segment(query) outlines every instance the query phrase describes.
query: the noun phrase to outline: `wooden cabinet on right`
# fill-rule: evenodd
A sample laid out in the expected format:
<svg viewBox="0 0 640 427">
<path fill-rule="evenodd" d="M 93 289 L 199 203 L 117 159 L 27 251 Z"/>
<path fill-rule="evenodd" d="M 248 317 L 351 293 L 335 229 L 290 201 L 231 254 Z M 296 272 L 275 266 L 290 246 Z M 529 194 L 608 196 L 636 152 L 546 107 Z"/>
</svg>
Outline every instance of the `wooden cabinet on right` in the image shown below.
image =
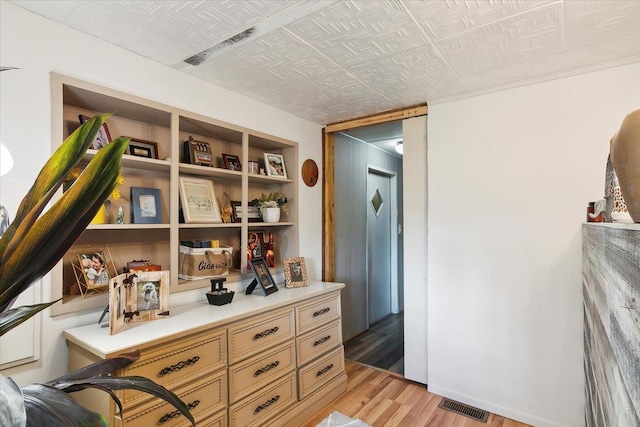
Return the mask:
<svg viewBox="0 0 640 427">
<path fill-rule="evenodd" d="M 610 426 L 640 426 L 640 224 L 619 224 L 589 223 L 583 225 L 583 280 L 584 314 L 584 361 L 586 406 L 585 421 L 587 427 Z"/>
</svg>

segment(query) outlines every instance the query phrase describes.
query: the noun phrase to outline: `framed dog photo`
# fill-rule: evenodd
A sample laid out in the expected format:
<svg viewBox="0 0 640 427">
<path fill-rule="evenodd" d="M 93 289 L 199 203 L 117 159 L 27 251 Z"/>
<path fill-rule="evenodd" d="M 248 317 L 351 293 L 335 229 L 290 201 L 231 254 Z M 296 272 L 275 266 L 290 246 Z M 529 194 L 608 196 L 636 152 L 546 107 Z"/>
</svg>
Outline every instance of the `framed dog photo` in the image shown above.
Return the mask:
<svg viewBox="0 0 640 427">
<path fill-rule="evenodd" d="M 229 170 L 236 171 L 242 171 L 242 168 L 240 160 L 238 156 L 229 154 L 222 153 L 223 163 L 224 161 L 224 167 Z"/>
<path fill-rule="evenodd" d="M 170 312 L 169 307 L 169 283 L 170 271 L 150 271 L 148 272 L 138 272 L 131 274 L 121 274 L 111 279 L 109 285 L 109 292 L 110 334 L 112 335 L 120 331 L 126 323 L 154 320 L 168 317 Z"/>
<path fill-rule="evenodd" d="M 291 258 L 284 258 L 283 263 L 285 279 L 285 287 L 290 288 L 308 286 L 308 279 L 306 269 L 305 261 L 304 257 L 293 257 Z"/>
<path fill-rule="evenodd" d="M 90 147 L 92 149 L 98 150 L 109 144 L 112 140 L 112 139 L 107 125 L 105 121 L 100 129 Z M 79 115 L 79 120 L 81 124 L 83 124 L 91 119 L 91 117 L 84 115 Z"/>
<path fill-rule="evenodd" d="M 287 178 L 287 175 L 283 156 L 278 154 L 264 153 L 265 164 L 268 176 L 284 178 Z"/>
<path fill-rule="evenodd" d="M 180 185 L 179 192 L 185 223 L 222 223 L 221 212 L 215 195 L 213 182 L 211 180 L 187 177 L 180 177 Z"/>
<path fill-rule="evenodd" d="M 160 190 L 155 188 L 131 187 L 132 221 L 135 224 L 158 224 L 163 223 L 160 196 Z"/>
<path fill-rule="evenodd" d="M 256 258 L 249 261 L 250 265 L 255 277 L 246 290 L 246 294 L 251 294 L 256 287 L 260 290 L 261 294 L 265 296 L 278 291 L 277 286 L 265 262 L 264 258 Z"/>
<path fill-rule="evenodd" d="M 147 141 L 135 138 L 130 137 L 130 141 L 127 150 L 127 154 L 135 156 L 149 158 L 154 159 L 158 159 L 157 143 L 151 141 Z"/>
</svg>

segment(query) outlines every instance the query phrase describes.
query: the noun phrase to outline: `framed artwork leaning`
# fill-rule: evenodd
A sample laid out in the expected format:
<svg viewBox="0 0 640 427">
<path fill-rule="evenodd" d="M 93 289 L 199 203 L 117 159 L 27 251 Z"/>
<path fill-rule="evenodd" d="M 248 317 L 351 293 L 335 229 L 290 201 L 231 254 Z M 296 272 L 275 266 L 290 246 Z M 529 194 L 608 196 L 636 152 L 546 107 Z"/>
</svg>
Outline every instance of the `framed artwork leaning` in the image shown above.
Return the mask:
<svg viewBox="0 0 640 427">
<path fill-rule="evenodd" d="M 214 185 L 212 180 L 180 176 L 180 184 L 179 191 L 182 209 L 185 223 L 222 223 L 221 213 L 214 190 Z"/>
<path fill-rule="evenodd" d="M 246 290 L 246 295 L 251 294 L 256 287 L 260 290 L 261 293 L 264 297 L 279 290 L 267 266 L 264 258 L 256 258 L 249 261 L 250 265 L 255 277 Z"/>
<path fill-rule="evenodd" d="M 285 287 L 290 288 L 308 286 L 308 279 L 306 269 L 305 261 L 304 257 L 292 257 L 283 259 L 283 266 L 285 278 Z"/>
<path fill-rule="evenodd" d="M 163 222 L 160 196 L 161 194 L 159 189 L 155 188 L 135 187 L 131 187 L 131 197 L 132 213 L 131 215 L 132 223 L 137 224 L 160 224 Z"/>
<path fill-rule="evenodd" d="M 287 178 L 287 174 L 286 170 L 283 156 L 279 154 L 268 153 L 264 153 L 265 167 L 266 167 L 267 175 L 272 177 Z"/>
<path fill-rule="evenodd" d="M 90 147 L 92 149 L 98 150 L 109 144 L 112 140 L 106 121 L 100 129 Z M 83 124 L 92 118 L 81 114 L 79 117 L 80 124 Z"/>
</svg>

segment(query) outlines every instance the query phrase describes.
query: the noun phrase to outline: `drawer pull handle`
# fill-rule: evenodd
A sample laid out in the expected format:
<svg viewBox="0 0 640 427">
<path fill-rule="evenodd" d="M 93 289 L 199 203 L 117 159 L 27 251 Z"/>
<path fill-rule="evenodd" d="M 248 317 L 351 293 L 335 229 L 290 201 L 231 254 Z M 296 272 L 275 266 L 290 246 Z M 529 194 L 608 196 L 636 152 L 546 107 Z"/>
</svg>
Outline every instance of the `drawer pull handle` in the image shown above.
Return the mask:
<svg viewBox="0 0 640 427">
<path fill-rule="evenodd" d="M 271 405 L 275 403 L 280 399 L 280 395 L 276 395 L 264 403 L 255 408 L 254 413 L 255 414 L 257 414 Z"/>
<path fill-rule="evenodd" d="M 274 327 L 266 330 L 260 333 L 255 334 L 253 338 L 254 341 L 269 335 L 275 333 L 279 330 L 279 327 L 277 326 Z"/>
<path fill-rule="evenodd" d="M 194 356 L 194 357 L 184 361 L 180 361 L 179 363 L 163 368 L 158 374 L 159 376 L 163 376 L 172 372 L 181 370 L 183 368 L 194 364 L 199 361 L 200 357 L 198 356 Z"/>
<path fill-rule="evenodd" d="M 159 419 L 157 424 L 162 424 L 176 417 L 178 417 L 182 415 L 180 411 L 176 410 L 176 411 L 171 412 L 164 415 Z M 188 404 L 187 406 L 189 410 L 196 408 L 200 403 L 199 399 L 194 401 Z"/>
<path fill-rule="evenodd" d="M 322 344 L 327 341 L 331 339 L 331 336 L 329 335 L 326 336 L 314 342 L 313 347 L 315 347 Z"/>
<path fill-rule="evenodd" d="M 325 308 L 320 310 L 313 313 L 313 316 L 314 318 L 320 316 L 329 312 L 330 310 L 330 308 L 328 307 Z"/>
<path fill-rule="evenodd" d="M 321 370 L 317 372 L 316 377 L 319 377 L 333 368 L 334 365 L 332 363 Z"/>
<path fill-rule="evenodd" d="M 267 372 L 272 369 L 277 367 L 281 363 L 278 361 L 276 361 L 264 367 L 259 369 L 254 373 L 254 377 L 257 377 L 262 374 Z"/>
</svg>

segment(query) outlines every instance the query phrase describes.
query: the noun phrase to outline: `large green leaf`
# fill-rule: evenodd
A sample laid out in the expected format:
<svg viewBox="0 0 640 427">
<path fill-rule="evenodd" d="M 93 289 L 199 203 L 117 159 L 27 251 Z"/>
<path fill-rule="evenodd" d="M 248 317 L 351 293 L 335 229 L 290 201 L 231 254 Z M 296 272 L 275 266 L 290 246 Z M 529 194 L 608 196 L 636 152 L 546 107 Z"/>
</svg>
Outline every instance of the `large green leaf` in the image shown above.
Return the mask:
<svg viewBox="0 0 640 427">
<path fill-rule="evenodd" d="M 34 315 L 56 303 L 58 300 L 52 302 L 33 305 L 23 306 L 5 311 L 0 313 L 0 336 L 3 336 L 5 333 L 24 322 Z"/>
<path fill-rule="evenodd" d="M 2 270 L 0 274 L 0 311 L 6 310 L 17 296 L 49 271 L 59 260 L 87 226 L 101 205 L 115 187 L 121 170 L 120 161 L 129 140 L 128 138 L 118 138 L 98 152 L 77 180 L 50 209 L 33 223 L 31 216 L 37 213 L 38 205 L 26 217 L 24 223 L 17 227 L 14 237 L 7 247 L 2 260 Z M 32 226 L 25 225 L 32 222 Z M 37 259 L 37 263 L 32 262 Z"/>
<path fill-rule="evenodd" d="M 69 373 L 46 383 L 48 385 L 69 381 L 84 379 L 101 375 L 105 375 L 113 373 L 128 366 L 138 360 L 140 356 L 139 350 L 135 350 L 130 352 L 122 353 L 114 357 L 100 360 L 94 363 Z"/>
<path fill-rule="evenodd" d="M 0 426 L 22 426 L 26 425 L 26 414 L 23 395 L 21 390 L 12 379 L 0 375 Z"/>
<path fill-rule="evenodd" d="M 44 165 L 30 190 L 22 201 L 19 207 L 13 222 L 0 239 L 0 259 L 3 259 L 4 252 L 8 244 L 12 240 L 18 226 L 23 224 L 24 220 L 36 206 L 40 205 L 40 209 L 35 215 L 31 215 L 32 221 L 36 219 L 55 191 L 62 183 L 71 169 L 79 162 L 95 138 L 98 132 L 110 114 L 104 114 L 92 118 L 77 129 L 67 138 Z"/>
<path fill-rule="evenodd" d="M 147 378 L 139 376 L 116 377 L 106 376 L 71 381 L 57 382 L 51 386 L 67 392 L 79 391 L 88 388 L 96 388 L 100 389 L 105 388 L 116 390 L 134 389 L 148 393 L 160 398 L 174 406 L 177 409 L 195 426 L 195 421 L 188 408 L 177 395 Z"/>
<path fill-rule="evenodd" d="M 39 384 L 31 384 L 22 388 L 27 416 L 27 426 L 39 427 L 100 426 L 108 426 L 107 420 L 99 414 L 88 410 L 79 404 L 65 392 L 55 388 Z"/>
</svg>

